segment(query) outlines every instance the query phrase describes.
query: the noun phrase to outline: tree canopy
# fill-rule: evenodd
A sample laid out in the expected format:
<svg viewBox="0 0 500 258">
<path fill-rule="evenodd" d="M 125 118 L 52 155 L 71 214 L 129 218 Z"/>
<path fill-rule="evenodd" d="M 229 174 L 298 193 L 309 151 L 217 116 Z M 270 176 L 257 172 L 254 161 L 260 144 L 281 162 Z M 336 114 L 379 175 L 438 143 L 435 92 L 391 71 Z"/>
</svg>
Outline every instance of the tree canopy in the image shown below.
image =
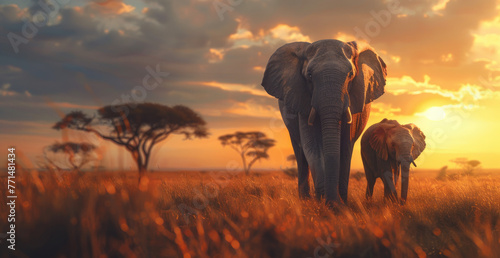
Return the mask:
<svg viewBox="0 0 500 258">
<path fill-rule="evenodd" d="M 266 137 L 266 135 L 261 132 L 256 131 L 252 132 L 237 132 L 233 134 L 229 134 L 223 135 L 218 138 L 223 146 L 229 146 L 237 152 L 239 153 L 242 159 L 244 169 L 246 174 L 249 174 L 250 169 L 255 162 L 260 159 L 266 159 L 270 156 L 267 153 L 268 150 L 275 145 L 275 140 Z M 246 157 L 250 157 L 251 159 L 247 165 Z"/>
<path fill-rule="evenodd" d="M 65 143 L 55 143 L 49 146 L 44 149 L 43 162 L 39 165 L 46 169 L 55 169 L 59 170 L 68 169 L 79 171 L 87 164 L 95 160 L 94 150 L 95 150 L 97 146 L 87 143 L 63 142 Z"/>
<path fill-rule="evenodd" d="M 479 168 L 481 164 L 481 162 L 477 160 L 470 160 L 466 158 L 462 157 L 461 158 L 457 158 L 449 161 L 454 163 L 463 169 L 463 174 L 466 175 L 471 175 L 473 174 L 475 170 Z"/>
</svg>

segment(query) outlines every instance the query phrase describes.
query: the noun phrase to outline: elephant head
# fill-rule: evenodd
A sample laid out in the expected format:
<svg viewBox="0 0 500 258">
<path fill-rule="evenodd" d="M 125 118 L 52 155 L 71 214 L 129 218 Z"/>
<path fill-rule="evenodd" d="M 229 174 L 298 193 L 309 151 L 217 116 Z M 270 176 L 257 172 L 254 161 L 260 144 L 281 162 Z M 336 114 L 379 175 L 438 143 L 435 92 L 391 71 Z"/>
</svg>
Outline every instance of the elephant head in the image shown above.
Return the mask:
<svg viewBox="0 0 500 258">
<path fill-rule="evenodd" d="M 313 43 L 301 42 L 289 43 L 276 50 L 269 60 L 263 78 L 262 85 L 269 94 L 283 101 L 288 112 L 309 115 L 308 121 L 311 126 L 318 117 L 321 127 L 322 140 L 325 174 L 324 182 L 325 188 L 325 196 L 327 201 L 339 201 L 338 191 L 340 162 L 341 123 L 351 123 L 353 114 L 361 113 L 366 105 L 381 96 L 384 92 L 386 72 L 386 66 L 383 60 L 371 49 L 358 50 L 357 44 L 353 42 L 346 43 L 338 40 L 321 40 Z"/>
<path fill-rule="evenodd" d="M 400 125 L 397 121 L 384 119 L 380 122 L 378 127 L 374 131 L 370 138 L 370 145 L 377 153 L 381 159 L 395 161 L 397 166 L 400 166 L 401 170 L 402 180 L 401 199 L 405 202 L 407 198 L 410 163 L 416 166 L 415 161 L 425 148 L 425 136 L 419 128 L 413 124 Z"/>
</svg>

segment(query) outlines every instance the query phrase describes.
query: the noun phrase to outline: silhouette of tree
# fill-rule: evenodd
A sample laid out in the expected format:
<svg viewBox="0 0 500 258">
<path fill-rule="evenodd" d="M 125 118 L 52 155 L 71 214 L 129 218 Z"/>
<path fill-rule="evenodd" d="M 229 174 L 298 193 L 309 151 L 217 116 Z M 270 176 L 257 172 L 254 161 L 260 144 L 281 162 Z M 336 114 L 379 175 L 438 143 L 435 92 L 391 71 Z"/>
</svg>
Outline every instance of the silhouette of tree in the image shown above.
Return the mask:
<svg viewBox="0 0 500 258">
<path fill-rule="evenodd" d="M 293 177 L 298 177 L 298 170 L 296 164 L 296 156 L 293 154 L 289 154 L 291 155 L 287 156 L 286 160 L 290 162 L 292 166 L 291 167 L 283 168 L 280 167 L 283 172 L 287 175 Z"/>
<path fill-rule="evenodd" d="M 134 104 L 135 108 L 129 108 L 131 104 L 114 105 L 106 106 L 99 109 L 97 118 L 88 116 L 80 111 L 74 111 L 68 114 L 60 121 L 53 126 L 54 129 L 61 129 L 68 128 L 93 133 L 102 138 L 124 147 L 130 152 L 134 160 L 137 164 L 140 176 L 142 177 L 148 167 L 151 153 L 153 149 L 154 145 L 166 139 L 172 134 L 177 134 L 184 135 L 186 139 L 207 137 L 208 133 L 205 126 L 206 124 L 202 117 L 188 107 L 180 105 L 169 107 L 164 105 L 149 103 L 142 103 L 140 104 Z"/>
<path fill-rule="evenodd" d="M 294 154 L 290 154 L 286 159 L 291 162 L 292 166 L 296 166 L 296 161 L 297 163 L 296 156 Z"/>
<path fill-rule="evenodd" d="M 47 169 L 66 170 L 68 169 L 76 171 L 81 171 L 82 167 L 91 162 L 96 160 L 94 153 L 96 146 L 88 143 L 82 143 L 67 142 L 63 143 L 55 143 L 51 145 L 44 148 L 43 155 L 43 160 L 40 165 L 42 168 Z"/>
<path fill-rule="evenodd" d="M 361 181 L 363 177 L 364 178 L 366 177 L 365 173 L 360 171 L 356 171 L 355 173 L 351 173 L 350 178 L 352 178 L 356 180 L 357 181 Z"/>
<path fill-rule="evenodd" d="M 441 180 L 441 181 L 445 180 L 449 178 L 449 175 L 447 173 L 448 166 L 444 166 L 441 168 L 440 169 L 438 173 L 438 176 L 436 178 L 437 180 Z"/>
<path fill-rule="evenodd" d="M 466 158 L 457 158 L 455 159 L 450 161 L 454 163 L 458 166 L 462 168 L 463 172 L 462 175 L 473 175 L 475 170 L 479 168 L 481 163 L 480 161 L 476 160 L 469 160 Z"/>
<path fill-rule="evenodd" d="M 266 159 L 270 156 L 267 153 L 268 150 L 275 145 L 275 140 L 267 138 L 265 134 L 261 132 L 235 132 L 237 133 L 223 135 L 218 138 L 223 146 L 229 146 L 241 155 L 242 160 L 245 173 L 248 175 L 253 164 L 258 160 L 262 159 Z M 247 163 L 246 157 L 251 158 L 250 162 Z"/>
</svg>

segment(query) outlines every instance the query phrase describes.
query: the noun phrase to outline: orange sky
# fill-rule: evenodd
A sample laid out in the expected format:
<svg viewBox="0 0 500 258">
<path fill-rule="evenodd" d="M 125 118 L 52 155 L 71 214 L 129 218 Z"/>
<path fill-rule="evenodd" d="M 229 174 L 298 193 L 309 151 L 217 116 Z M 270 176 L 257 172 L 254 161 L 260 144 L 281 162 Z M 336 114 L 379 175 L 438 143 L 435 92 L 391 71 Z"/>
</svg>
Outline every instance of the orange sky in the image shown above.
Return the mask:
<svg viewBox="0 0 500 258">
<path fill-rule="evenodd" d="M 221 135 L 238 131 L 261 131 L 278 142 L 269 152 L 270 159 L 255 163 L 255 168 L 276 168 L 290 166 L 285 157 L 293 153 L 288 135 L 277 109 L 277 101 L 268 95 L 260 85 L 264 67 L 274 50 L 285 43 L 297 41 L 314 41 L 325 38 L 334 38 L 346 41 L 357 40 L 361 45 L 369 43 L 357 33 L 359 29 L 369 36 L 369 42 L 386 62 L 388 71 L 386 94 L 374 102 L 368 126 L 385 118 L 395 119 L 402 123 L 413 123 L 420 127 L 427 137 L 427 148 L 416 162 L 419 168 L 436 169 L 451 164 L 449 160 L 461 157 L 480 160 L 483 168 L 498 168 L 500 138 L 496 136 L 500 129 L 497 113 L 500 109 L 500 42 L 500 14 L 497 1 L 482 0 L 477 2 L 439 0 L 420 3 L 401 1 L 398 9 L 391 13 L 386 0 L 356 5 L 319 1 L 304 12 L 302 4 L 279 1 L 271 4 L 264 1 L 245 2 L 222 14 L 222 18 L 208 1 L 174 1 L 147 3 L 138 0 L 122 1 L 117 0 L 100 3 L 78 1 L 63 7 L 61 12 L 27 44 L 19 45 L 20 53 L 14 54 L 9 42 L 1 42 L 0 75 L 0 140 L 3 154 L 7 146 L 15 146 L 34 162 L 43 147 L 61 139 L 60 133 L 50 129 L 59 116 L 56 110 L 63 112 L 80 109 L 91 115 L 101 105 L 108 105 L 125 93 L 130 93 L 146 74 L 144 67 L 159 65 L 171 74 L 158 88 L 143 100 L 168 105 L 183 104 L 193 108 L 207 120 L 211 135 L 208 139 L 186 141 L 174 135 L 156 147 L 150 169 L 181 168 L 222 168 L 241 163 L 239 157 L 232 149 L 223 147 L 217 139 Z M 98 141 L 105 166 L 112 168 L 135 168 L 128 153 L 109 143 Z M 28 7 L 12 3 L 0 5 L 0 13 L 6 12 L 14 14 L 0 21 L 0 25 L 10 28 L 24 17 L 29 17 Z M 352 169 L 362 169 L 358 142 L 354 150 Z M 87 136 L 77 133 L 69 133 L 71 140 L 88 140 Z M 368 25 L 378 24 L 378 30 Z M 65 28 L 73 28 L 74 35 Z"/>
</svg>

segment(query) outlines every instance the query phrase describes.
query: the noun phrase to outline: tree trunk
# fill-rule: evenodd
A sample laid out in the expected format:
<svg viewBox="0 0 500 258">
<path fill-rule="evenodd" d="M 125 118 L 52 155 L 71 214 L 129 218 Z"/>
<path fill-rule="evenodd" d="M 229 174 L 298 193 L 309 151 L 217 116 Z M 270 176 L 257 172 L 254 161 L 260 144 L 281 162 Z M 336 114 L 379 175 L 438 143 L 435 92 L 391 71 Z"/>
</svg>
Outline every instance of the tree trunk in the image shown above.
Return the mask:
<svg viewBox="0 0 500 258">
<path fill-rule="evenodd" d="M 243 167 L 246 175 L 249 175 L 249 167 L 247 167 L 246 160 L 243 152 L 241 155 L 241 156 L 243 164 Z"/>
<path fill-rule="evenodd" d="M 136 149 L 130 151 L 135 162 L 136 162 L 138 170 L 139 176 L 139 183 L 144 176 L 147 170 L 147 167 L 145 163 L 145 159 L 142 158 L 140 154 L 140 150 Z"/>
<path fill-rule="evenodd" d="M 249 162 L 247 170 L 248 170 L 247 176 L 248 175 L 250 170 L 253 165 L 259 158 L 255 158 Z"/>
<path fill-rule="evenodd" d="M 144 172 L 142 171 L 144 171 L 142 167 L 142 164 L 141 164 L 136 161 L 137 163 L 138 170 L 139 176 L 139 181 L 140 183 L 140 179 L 141 179 Z"/>
</svg>

